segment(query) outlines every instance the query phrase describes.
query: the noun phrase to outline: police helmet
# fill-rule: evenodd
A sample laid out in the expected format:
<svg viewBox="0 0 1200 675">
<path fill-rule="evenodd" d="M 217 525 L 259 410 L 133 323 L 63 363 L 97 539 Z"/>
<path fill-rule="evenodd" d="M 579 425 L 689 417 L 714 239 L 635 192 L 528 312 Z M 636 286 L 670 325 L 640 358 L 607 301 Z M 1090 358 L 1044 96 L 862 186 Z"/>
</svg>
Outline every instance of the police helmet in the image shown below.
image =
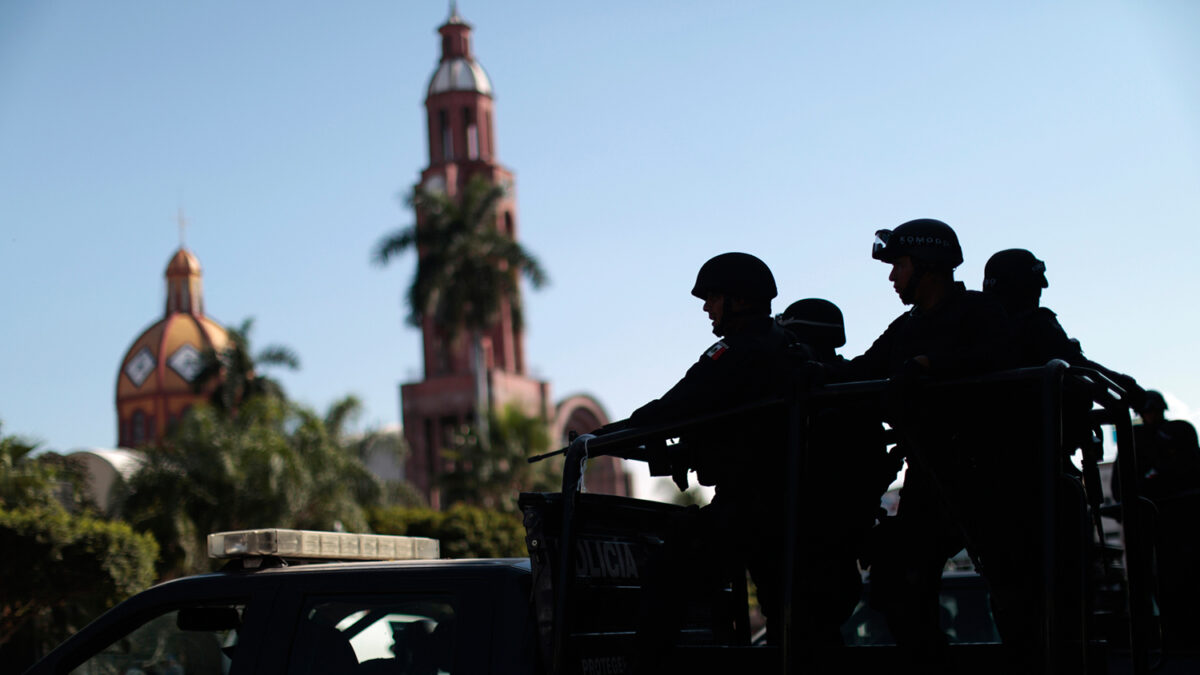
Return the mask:
<svg viewBox="0 0 1200 675">
<path fill-rule="evenodd" d="M 1045 275 L 1046 266 L 1044 262 L 1036 258 L 1030 251 L 1023 249 L 1007 249 L 996 253 L 990 257 L 985 266 L 983 286 L 983 291 L 1006 293 L 1048 288 L 1048 281 Z"/>
<path fill-rule="evenodd" d="M 755 256 L 746 253 L 730 252 L 713 257 L 700 268 L 691 295 L 704 300 L 711 293 L 719 293 L 740 296 L 750 300 L 770 300 L 776 297 L 777 289 L 773 275 L 767 265 Z"/>
<path fill-rule="evenodd" d="M 963 262 L 962 251 L 955 233 L 949 225 L 936 219 L 916 219 L 904 223 L 892 230 L 880 230 L 876 232 L 872 253 L 873 258 L 884 262 L 891 263 L 901 256 L 909 256 L 915 261 L 928 267 L 952 270 Z"/>
<path fill-rule="evenodd" d="M 1150 412 L 1161 413 L 1168 409 L 1168 407 L 1163 396 L 1160 392 L 1153 390 L 1147 390 L 1141 408 L 1141 412 Z"/>
<path fill-rule="evenodd" d="M 827 300 L 816 298 L 808 298 L 793 303 L 781 314 L 777 318 L 777 323 L 795 335 L 797 339 L 806 344 L 816 347 L 827 347 L 833 349 L 846 345 L 843 316 L 839 308 L 833 303 Z"/>
</svg>

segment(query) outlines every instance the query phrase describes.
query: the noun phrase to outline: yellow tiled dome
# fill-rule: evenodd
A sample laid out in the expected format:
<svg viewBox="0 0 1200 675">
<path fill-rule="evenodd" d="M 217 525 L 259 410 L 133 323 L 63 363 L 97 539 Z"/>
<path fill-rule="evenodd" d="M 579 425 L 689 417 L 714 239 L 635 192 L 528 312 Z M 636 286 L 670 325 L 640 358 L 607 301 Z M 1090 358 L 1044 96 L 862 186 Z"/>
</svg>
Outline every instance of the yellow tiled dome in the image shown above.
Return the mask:
<svg viewBox="0 0 1200 675">
<path fill-rule="evenodd" d="M 166 269 L 167 289 L 166 311 L 164 317 L 147 328 L 135 339 L 122 360 L 117 378 L 116 399 L 118 422 L 118 444 L 125 447 L 138 447 L 162 438 L 170 426 L 182 416 L 190 406 L 205 399 L 214 387 L 215 382 L 196 393 L 193 384 L 202 366 L 202 356 L 207 349 L 221 350 L 228 341 L 227 332 L 221 325 L 204 315 L 200 264 L 192 253 L 181 247 L 172 257 Z"/>
</svg>

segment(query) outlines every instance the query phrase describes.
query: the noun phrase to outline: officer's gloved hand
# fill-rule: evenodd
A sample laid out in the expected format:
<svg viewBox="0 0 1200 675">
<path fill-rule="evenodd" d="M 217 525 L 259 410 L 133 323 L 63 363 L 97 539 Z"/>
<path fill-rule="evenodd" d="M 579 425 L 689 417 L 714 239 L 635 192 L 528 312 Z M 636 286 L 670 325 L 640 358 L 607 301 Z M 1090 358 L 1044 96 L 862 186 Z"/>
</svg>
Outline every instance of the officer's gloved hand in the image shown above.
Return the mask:
<svg viewBox="0 0 1200 675">
<path fill-rule="evenodd" d="M 904 378 L 912 377 L 914 378 L 929 374 L 930 363 L 928 357 L 923 355 L 919 355 L 908 359 L 903 363 L 898 374 Z"/>
<path fill-rule="evenodd" d="M 671 478 L 681 492 L 685 492 L 689 487 L 688 468 L 685 464 L 672 464 Z"/>
<path fill-rule="evenodd" d="M 694 438 L 681 438 L 677 444 L 667 447 L 671 465 L 671 478 L 680 491 L 686 491 L 689 486 L 688 471 L 695 466 L 696 451 Z"/>
<path fill-rule="evenodd" d="M 1113 380 L 1125 391 L 1125 395 L 1122 400 L 1129 406 L 1135 410 L 1141 410 L 1144 406 L 1146 395 L 1146 390 L 1139 385 L 1133 377 L 1119 373 L 1113 373 Z"/>
<path fill-rule="evenodd" d="M 801 363 L 795 367 L 794 372 L 798 384 L 801 389 L 807 389 L 824 384 L 832 377 L 832 371 L 831 367 L 818 361 L 809 360 Z"/>
</svg>

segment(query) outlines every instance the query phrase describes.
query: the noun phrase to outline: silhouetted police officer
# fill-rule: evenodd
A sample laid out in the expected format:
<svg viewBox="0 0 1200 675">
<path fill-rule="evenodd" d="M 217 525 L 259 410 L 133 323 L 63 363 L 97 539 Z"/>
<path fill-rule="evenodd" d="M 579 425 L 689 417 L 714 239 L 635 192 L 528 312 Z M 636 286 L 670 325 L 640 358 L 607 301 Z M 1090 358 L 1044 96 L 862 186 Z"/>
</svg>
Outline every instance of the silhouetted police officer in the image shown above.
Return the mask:
<svg viewBox="0 0 1200 675">
<path fill-rule="evenodd" d="M 841 644 L 840 628 L 859 603 L 862 585 L 858 564 L 867 533 L 882 514 L 880 499 L 895 477 L 903 459 L 889 457 L 877 410 L 843 403 L 835 406 L 817 406 L 809 411 L 808 451 L 803 459 L 799 502 L 803 531 L 798 551 L 793 612 L 795 630 L 812 638 L 798 641 L 798 646 Z M 846 360 L 835 351 L 846 342 L 842 311 L 833 303 L 821 298 L 806 298 L 793 303 L 775 319 L 795 340 L 791 348 L 801 357 L 834 367 L 844 364 Z"/>
<path fill-rule="evenodd" d="M 1169 420 L 1165 418 L 1167 404 L 1160 391 L 1147 391 L 1139 415 L 1142 421 L 1134 429 L 1139 494 L 1153 501 L 1155 515 L 1153 528 L 1157 579 L 1156 596 L 1160 611 L 1164 639 L 1170 649 L 1194 649 L 1200 624 L 1197 608 L 1200 604 L 1200 544 L 1195 535 L 1196 525 L 1200 520 L 1200 448 L 1195 427 L 1185 420 Z M 1112 490 L 1115 497 L 1121 498 L 1120 467 L 1113 467 Z"/>
<path fill-rule="evenodd" d="M 1139 400 L 1144 393 L 1131 378 L 1085 358 L 1078 341 L 1069 337 L 1052 310 L 1041 306 L 1041 291 L 1049 286 L 1045 263 L 1026 249 L 1006 249 L 991 256 L 984 267 L 983 291 L 1004 305 L 1012 325 L 1012 343 L 1018 367 L 1039 367 L 1057 358 L 1073 366 L 1097 370 L 1126 389 L 1127 400 Z M 1057 502 L 1054 521 L 1055 567 L 1069 578 L 1084 578 L 1092 551 L 1086 542 L 1104 538 L 1098 514 L 1103 497 L 1098 467 L 1103 445 L 1099 428 L 1090 421 L 1092 398 L 1069 390 L 1063 393 L 1062 476 L 1055 482 Z M 1075 642 L 1083 637 L 1088 597 L 1079 583 L 1064 583 L 1056 586 L 1055 611 L 1056 629 L 1064 640 Z M 1015 440 L 1012 456 L 1030 457 L 1040 448 L 1041 427 L 1037 416 L 1017 414 L 1008 430 Z M 1031 534 L 1047 523 L 1037 500 L 1024 500 L 1011 504 L 1011 521 L 1027 523 L 1025 530 Z M 1029 463 L 1016 460 L 1008 463 L 1006 479 L 1014 491 L 1036 493 L 1037 478 Z M 1069 459 L 1078 448 L 1083 451 L 1082 474 Z M 1086 496 L 1094 531 L 1090 534 L 1084 505 L 1079 502 Z M 1013 546 L 1038 549 L 1033 536 Z"/>
<path fill-rule="evenodd" d="M 964 547 L 966 530 L 982 531 L 979 500 L 987 497 L 965 493 L 982 489 L 969 467 L 987 442 L 980 413 L 986 401 L 917 394 L 905 384 L 922 375 L 949 378 L 985 373 L 1010 366 L 1007 344 L 1008 323 L 1002 307 L 992 298 L 967 289 L 954 279 L 954 270 L 963 261 L 957 234 L 944 222 L 920 218 L 876 233 L 872 257 L 892 266 L 889 278 L 903 303 L 913 308 L 894 320 L 866 352 L 843 365 L 827 369 L 839 381 L 889 378 L 893 381 L 889 421 L 902 435 L 908 466 L 898 514 L 877 528 L 868 561 L 871 572 L 871 604 L 886 615 L 891 632 L 913 661 L 928 663 L 941 661 L 948 638 L 939 627 L 941 575 L 947 559 Z M 983 536 L 972 542 L 976 558 L 984 547 Z"/>
<path fill-rule="evenodd" d="M 902 302 L 913 308 L 893 321 L 865 353 L 851 360 L 839 373 L 842 378 L 865 379 L 903 374 L 958 376 L 987 372 L 1011 364 L 1011 358 L 1005 345 L 1009 325 L 1002 307 L 992 299 L 967 289 L 954 279 L 954 269 L 962 263 L 962 252 L 955 232 L 943 222 L 931 218 L 907 221 L 894 230 L 878 230 L 872 251 L 872 257 L 893 266 L 889 278 Z"/>
<path fill-rule="evenodd" d="M 1138 493 L 1153 500 L 1164 500 L 1189 491 L 1200 489 L 1200 452 L 1197 448 L 1197 433 L 1193 425 L 1185 420 L 1166 420 L 1165 415 L 1168 405 L 1160 392 L 1151 390 L 1146 392 L 1144 404 L 1139 413 L 1141 424 L 1134 427 L 1138 474 L 1141 478 Z M 1119 498 L 1119 488 L 1115 492 Z"/>
<path fill-rule="evenodd" d="M 1126 390 L 1126 400 L 1135 410 L 1141 408 L 1146 393 L 1132 377 L 1112 370 L 1085 357 L 1078 340 L 1069 337 L 1053 311 L 1040 305 L 1042 290 L 1049 287 L 1045 263 L 1026 249 L 1006 249 L 993 254 L 986 263 L 983 282 L 984 292 L 998 299 L 1007 311 L 1012 327 L 1011 333 L 1018 367 L 1037 367 L 1057 358 L 1073 366 L 1095 369 Z M 1069 455 L 1082 448 L 1085 468 L 1084 476 L 1090 504 L 1095 510 L 1103 500 L 1097 472 L 1091 470 L 1101 458 L 1102 444 L 1098 429 L 1094 429 L 1089 419 L 1092 403 L 1090 398 L 1068 395 L 1064 403 L 1064 451 Z M 1068 472 L 1073 471 L 1073 465 L 1065 462 L 1064 467 Z M 1119 490 L 1113 489 L 1114 496 L 1119 495 Z"/>
<path fill-rule="evenodd" d="M 822 298 L 807 298 L 791 303 L 786 310 L 776 317 L 776 322 L 790 334 L 794 342 L 805 345 L 809 351 L 812 359 L 825 363 L 836 363 L 845 359 L 835 352 L 846 343 L 843 314 L 836 304 Z"/>
<path fill-rule="evenodd" d="M 1043 365 L 1053 359 L 1060 359 L 1073 366 L 1088 368 L 1098 371 L 1125 389 L 1125 401 L 1136 410 L 1141 409 L 1146 393 L 1132 377 L 1112 370 L 1085 357 L 1078 340 L 1069 337 L 1053 311 L 1040 305 L 1042 290 L 1049 287 L 1045 263 L 1026 249 L 1006 249 L 993 254 L 984 267 L 983 291 L 996 298 L 1004 305 L 1012 325 L 1012 338 L 1018 367 L 1034 367 Z M 1101 459 L 1102 443 L 1098 429 L 1094 429 L 1088 418 L 1092 407 L 1091 398 L 1067 395 L 1064 405 L 1064 450 L 1069 456 L 1077 447 L 1083 451 L 1085 471 L 1084 477 L 1090 504 L 1095 510 L 1103 500 L 1097 473 L 1090 470 Z M 1119 487 L 1114 480 L 1112 494 L 1119 500 Z M 1073 471 L 1073 465 L 1066 463 L 1065 468 Z"/>
<path fill-rule="evenodd" d="M 1127 390 L 1130 395 L 1129 401 L 1137 407 L 1144 392 L 1131 377 L 1109 369 L 1084 357 L 1079 341 L 1068 336 L 1053 311 L 1040 305 L 1042 290 L 1049 287 L 1045 263 L 1026 249 L 1007 249 L 993 254 L 985 265 L 983 291 L 997 299 L 1004 307 L 1011 323 L 1017 367 L 1041 366 L 1053 359 L 1061 359 L 1072 365 L 1096 369 Z"/>
<path fill-rule="evenodd" d="M 702 484 L 715 486 L 714 499 L 667 539 L 661 558 L 652 561 L 645 585 L 646 600 L 638 634 L 640 669 L 650 670 L 676 636 L 685 599 L 699 588 L 727 582 L 730 572 L 745 565 L 759 589 L 759 599 L 769 623 L 775 621 L 781 564 L 786 420 L 779 409 L 747 415 L 734 422 L 727 420 L 686 435 L 680 442 L 687 448 L 686 465 L 675 470 L 693 468 Z M 725 253 L 708 260 L 700 269 L 690 294 L 700 299 L 719 340 L 702 353 L 680 381 L 659 398 L 635 410 L 626 421 L 605 426 L 596 433 L 675 421 L 738 407 L 777 394 L 781 386 L 779 375 L 784 369 L 789 335 L 771 319 L 771 300 L 778 295 L 773 275 L 765 263 L 747 253 Z"/>
</svg>

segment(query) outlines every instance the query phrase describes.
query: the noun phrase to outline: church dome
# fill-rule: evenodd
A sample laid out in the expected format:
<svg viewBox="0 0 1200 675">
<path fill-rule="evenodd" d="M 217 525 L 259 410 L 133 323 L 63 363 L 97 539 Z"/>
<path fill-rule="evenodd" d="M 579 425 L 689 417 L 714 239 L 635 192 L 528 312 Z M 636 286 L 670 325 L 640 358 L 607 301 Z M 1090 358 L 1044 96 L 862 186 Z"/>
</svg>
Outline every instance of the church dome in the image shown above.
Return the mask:
<svg viewBox="0 0 1200 675">
<path fill-rule="evenodd" d="M 459 57 L 444 60 L 440 63 L 431 80 L 428 89 L 428 95 L 432 96 L 436 94 L 453 91 L 467 91 L 492 96 L 492 88 L 490 79 L 480 64 L 472 59 Z"/>
<path fill-rule="evenodd" d="M 116 399 L 118 418 L 118 444 L 124 447 L 138 447 L 163 437 L 171 424 L 180 419 L 190 406 L 206 399 L 215 383 L 196 393 L 193 384 L 202 366 L 202 355 L 208 349 L 220 350 L 226 346 L 229 336 L 221 325 L 204 315 L 200 266 L 193 254 L 182 247 L 171 259 L 166 269 L 167 297 L 165 316 L 140 333 L 122 359 L 117 378 Z"/>
</svg>

